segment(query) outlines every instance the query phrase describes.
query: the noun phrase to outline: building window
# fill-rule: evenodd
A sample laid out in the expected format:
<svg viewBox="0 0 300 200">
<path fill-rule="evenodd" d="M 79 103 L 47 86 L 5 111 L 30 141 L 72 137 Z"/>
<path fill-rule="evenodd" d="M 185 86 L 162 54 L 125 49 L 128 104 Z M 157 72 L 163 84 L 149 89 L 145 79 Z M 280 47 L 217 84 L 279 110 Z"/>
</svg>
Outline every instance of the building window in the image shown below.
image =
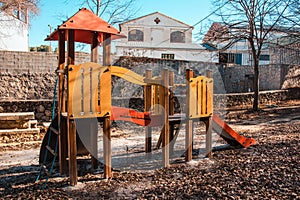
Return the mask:
<svg viewBox="0 0 300 200">
<path fill-rule="evenodd" d="M 242 63 L 242 54 L 236 53 L 238 54 L 232 53 L 220 53 L 219 58 L 219 62 L 222 63 L 232 63 L 241 65 Z"/>
<path fill-rule="evenodd" d="M 135 29 L 133 30 L 131 30 L 128 35 L 128 41 L 144 41 L 144 33 L 142 31 Z"/>
<path fill-rule="evenodd" d="M 174 59 L 175 57 L 175 55 L 173 54 L 161 54 L 161 58 L 164 59 Z"/>
<path fill-rule="evenodd" d="M 260 55 L 259 60 L 264 61 L 270 61 L 270 55 Z"/>
<path fill-rule="evenodd" d="M 173 43 L 185 43 L 185 36 L 184 32 L 178 31 L 174 31 L 176 32 L 172 32 L 170 36 L 170 42 Z"/>
</svg>

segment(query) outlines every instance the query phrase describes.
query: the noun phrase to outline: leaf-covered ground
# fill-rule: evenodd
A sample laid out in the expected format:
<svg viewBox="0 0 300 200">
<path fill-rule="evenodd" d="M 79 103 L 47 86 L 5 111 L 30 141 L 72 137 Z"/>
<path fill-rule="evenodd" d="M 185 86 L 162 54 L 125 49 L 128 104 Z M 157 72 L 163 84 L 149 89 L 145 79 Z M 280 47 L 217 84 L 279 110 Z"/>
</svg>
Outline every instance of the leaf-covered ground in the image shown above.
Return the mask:
<svg viewBox="0 0 300 200">
<path fill-rule="evenodd" d="M 188 163 L 173 164 L 170 168 L 155 170 L 141 173 L 125 172 L 113 172 L 113 179 L 105 180 L 102 174 L 94 174 L 88 173 L 79 177 L 79 184 L 75 187 L 68 187 L 68 179 L 63 177 L 50 178 L 46 188 L 41 190 L 43 181 L 34 183 L 38 171 L 38 165 L 1 167 L 0 174 L 0 198 L 5 199 L 300 199 L 300 121 L 297 117 L 300 113 L 299 109 L 293 110 L 290 120 L 279 120 L 287 117 L 291 110 L 287 111 L 286 115 L 280 111 L 266 111 L 254 114 L 246 112 L 230 118 L 238 124 L 244 121 L 251 122 L 260 122 L 260 124 L 248 127 L 261 127 L 256 129 L 246 131 L 242 129 L 242 133 L 256 139 L 257 144 L 248 149 L 233 149 L 214 152 L 212 160 L 202 159 Z M 267 116 L 272 118 L 266 121 Z"/>
</svg>

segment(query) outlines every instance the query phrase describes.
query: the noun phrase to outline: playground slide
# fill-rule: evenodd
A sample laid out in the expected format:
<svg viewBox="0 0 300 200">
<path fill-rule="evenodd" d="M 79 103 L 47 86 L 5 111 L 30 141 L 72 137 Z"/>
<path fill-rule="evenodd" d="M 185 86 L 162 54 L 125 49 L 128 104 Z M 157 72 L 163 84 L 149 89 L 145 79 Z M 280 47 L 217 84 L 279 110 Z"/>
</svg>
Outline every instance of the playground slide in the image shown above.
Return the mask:
<svg viewBox="0 0 300 200">
<path fill-rule="evenodd" d="M 156 126 L 161 125 L 162 119 L 161 121 L 161 116 L 150 116 L 150 112 L 139 112 L 132 109 L 125 108 L 113 106 L 112 109 L 112 113 L 111 120 L 119 120 L 132 122 L 136 124 L 138 124 L 142 126 Z M 235 131 L 225 122 L 218 116 L 215 113 L 212 118 L 213 122 L 213 130 L 217 132 L 226 142 L 232 146 L 240 146 L 246 148 L 247 148 L 256 143 L 255 139 L 245 137 L 239 134 Z"/>
<path fill-rule="evenodd" d="M 240 146 L 246 148 L 247 148 L 256 143 L 256 141 L 252 138 L 248 138 L 243 136 L 239 134 L 235 131 L 225 122 L 221 119 L 218 115 L 214 114 L 212 119 L 213 121 L 213 130 L 217 132 L 226 142 L 232 146 Z"/>
<path fill-rule="evenodd" d="M 126 121 L 130 122 L 143 126 L 151 126 L 149 127 L 161 126 L 162 124 L 162 116 L 160 115 L 152 115 L 148 112 L 140 112 L 132 109 L 114 106 L 112 106 L 112 111 L 111 120 L 122 121 Z"/>
</svg>

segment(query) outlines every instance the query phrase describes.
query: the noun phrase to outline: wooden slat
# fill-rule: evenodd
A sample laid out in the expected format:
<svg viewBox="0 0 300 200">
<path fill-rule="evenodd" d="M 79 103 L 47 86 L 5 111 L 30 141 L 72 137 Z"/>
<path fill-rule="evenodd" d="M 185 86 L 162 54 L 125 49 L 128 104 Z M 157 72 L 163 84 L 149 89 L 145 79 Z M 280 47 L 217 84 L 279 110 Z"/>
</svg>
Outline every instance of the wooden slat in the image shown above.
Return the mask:
<svg viewBox="0 0 300 200">
<path fill-rule="evenodd" d="M 206 112 L 207 104 L 207 82 L 206 78 L 204 79 L 203 79 L 201 83 L 202 83 L 202 87 L 201 85 L 202 89 L 201 98 L 202 99 L 201 102 L 201 115 L 205 115 L 204 116 L 208 113 Z"/>
</svg>

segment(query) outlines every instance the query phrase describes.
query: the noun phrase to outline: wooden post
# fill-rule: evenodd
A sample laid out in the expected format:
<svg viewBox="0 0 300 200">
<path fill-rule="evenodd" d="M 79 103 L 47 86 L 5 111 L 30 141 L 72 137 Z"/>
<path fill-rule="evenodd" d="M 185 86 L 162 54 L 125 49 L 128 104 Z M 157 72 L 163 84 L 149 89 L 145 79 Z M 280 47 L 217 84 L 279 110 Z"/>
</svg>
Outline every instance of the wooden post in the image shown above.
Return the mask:
<svg viewBox="0 0 300 200">
<path fill-rule="evenodd" d="M 206 155 L 208 158 L 212 158 L 212 118 L 211 116 L 207 118 L 205 122 L 206 126 Z"/>
<path fill-rule="evenodd" d="M 69 141 L 68 145 L 69 149 L 69 167 L 70 185 L 72 185 L 73 186 L 77 184 L 77 178 L 78 180 L 77 173 L 77 161 L 76 156 L 77 156 L 76 137 L 76 128 L 74 119 L 70 119 L 68 124 L 69 136 Z"/>
<path fill-rule="evenodd" d="M 169 71 L 169 84 L 170 88 L 169 93 L 169 114 L 170 116 L 174 115 L 175 112 L 174 107 L 175 103 L 174 101 L 174 97 L 175 97 L 173 92 L 174 82 L 174 71 Z M 175 141 L 173 141 L 174 137 L 174 135 L 175 127 L 174 129 L 175 124 L 173 123 L 169 123 L 170 137 L 169 142 L 170 140 L 170 146 L 169 144 L 171 154 L 173 154 L 173 150 L 175 143 Z"/>
<path fill-rule="evenodd" d="M 67 48 L 68 52 L 68 60 L 67 64 L 69 65 L 73 65 L 75 62 L 75 34 L 74 30 L 67 30 L 68 34 L 68 44 L 67 42 L 68 50 Z"/>
<path fill-rule="evenodd" d="M 206 77 L 211 78 L 213 78 L 213 72 L 210 70 L 206 70 Z"/>
<path fill-rule="evenodd" d="M 90 131 L 91 139 L 91 163 L 92 169 L 97 169 L 98 167 L 98 159 L 97 155 L 98 149 L 97 141 L 98 135 L 98 125 L 97 123 L 93 123 L 91 122 L 90 126 L 91 133 Z M 91 51 L 91 62 L 98 63 L 99 56 L 98 53 L 98 47 L 99 43 L 98 38 L 98 32 L 92 32 L 93 36 L 92 38 Z M 94 126 L 96 127 L 93 127 Z"/>
<path fill-rule="evenodd" d="M 174 85 L 174 71 L 170 71 L 169 74 L 169 83 L 171 90 L 170 88 L 169 102 L 170 106 L 169 107 L 169 113 L 170 115 L 174 115 L 175 111 L 174 105 L 175 107 L 175 105 L 173 89 Z"/>
<path fill-rule="evenodd" d="M 104 178 L 111 178 L 112 176 L 112 172 L 111 153 L 111 128 L 110 115 L 105 117 L 104 116 L 103 129 L 103 147 L 104 153 L 103 151 L 104 157 Z M 105 33 L 103 33 L 103 44 L 102 42 L 103 50 L 103 66 L 111 66 L 111 34 Z"/>
<path fill-rule="evenodd" d="M 68 121 L 67 119 L 68 126 L 67 124 L 68 130 L 68 142 L 69 168 L 70 184 L 72 185 L 76 185 L 77 183 L 77 160 L 76 158 L 77 154 L 76 135 L 76 128 L 74 119 L 69 118 L 72 117 L 72 113 L 68 113 Z M 68 50 L 68 66 L 74 64 L 75 62 L 75 35 L 74 30 L 68 30 L 68 44 L 67 42 Z M 66 89 L 69 89 L 68 85 Z M 68 99 L 68 103 L 69 101 L 71 99 Z"/>
<path fill-rule="evenodd" d="M 152 86 L 150 85 L 148 85 L 144 87 L 144 110 L 147 112 L 149 112 L 152 104 L 152 94 L 151 96 L 152 90 Z M 152 128 L 148 126 L 145 129 L 145 152 L 148 153 L 152 151 Z M 148 70 L 150 69 L 146 70 L 146 76 L 145 74 L 146 79 L 151 79 L 152 77 L 152 70 Z"/>
<path fill-rule="evenodd" d="M 99 46 L 98 37 L 98 32 L 92 32 L 93 36 L 92 38 L 91 51 L 91 62 L 98 63 L 99 56 L 98 53 L 98 44 Z"/>
<path fill-rule="evenodd" d="M 98 167 L 98 155 L 97 157 L 98 151 L 98 142 L 97 144 L 98 138 L 98 122 L 95 120 L 91 120 L 89 124 L 90 126 L 89 128 L 90 132 L 90 136 L 91 152 L 91 165 L 92 169 L 97 169 Z"/>
<path fill-rule="evenodd" d="M 67 165 L 66 161 L 67 155 L 67 131 L 66 120 L 62 120 L 61 115 L 61 113 L 66 111 L 64 89 L 63 84 L 65 84 L 65 76 L 64 72 L 65 66 L 65 31 L 63 30 L 59 30 L 58 33 L 58 68 L 59 72 L 58 89 L 58 99 L 57 112 L 59 132 L 59 159 L 60 171 L 61 175 L 65 175 L 67 172 Z"/>
<path fill-rule="evenodd" d="M 208 117 L 208 118 L 206 122 L 206 155 L 208 158 L 212 158 L 212 116 Z M 206 76 L 209 78 L 213 78 L 213 74 L 211 70 L 207 70 L 206 72 Z"/>
<path fill-rule="evenodd" d="M 160 87 L 162 91 L 161 94 L 163 95 L 159 98 L 162 98 L 162 105 L 165 110 L 164 122 L 164 126 L 162 131 L 163 135 L 162 140 L 162 145 L 163 163 L 164 167 L 169 167 L 170 164 L 169 163 L 170 151 L 169 146 L 170 141 L 169 124 L 169 94 L 168 96 L 169 88 L 169 76 L 168 69 L 163 69 L 162 72 L 162 86 Z"/>
<path fill-rule="evenodd" d="M 111 64 L 111 35 L 107 33 L 103 33 L 103 66 L 110 66 Z"/>
<path fill-rule="evenodd" d="M 104 118 L 103 127 L 103 145 L 104 155 L 103 153 L 104 159 L 104 178 L 111 178 L 112 176 L 111 156 L 111 126 L 110 117 L 106 117 Z"/>
<path fill-rule="evenodd" d="M 193 122 L 191 118 L 190 120 L 190 104 L 189 106 L 191 94 L 190 93 L 190 89 L 189 82 L 190 78 L 193 78 L 194 74 L 192 70 L 188 69 L 186 71 L 186 79 L 187 83 L 186 92 L 186 127 L 185 146 L 186 150 L 185 161 L 187 162 L 192 160 L 192 152 L 193 126 Z"/>
</svg>

